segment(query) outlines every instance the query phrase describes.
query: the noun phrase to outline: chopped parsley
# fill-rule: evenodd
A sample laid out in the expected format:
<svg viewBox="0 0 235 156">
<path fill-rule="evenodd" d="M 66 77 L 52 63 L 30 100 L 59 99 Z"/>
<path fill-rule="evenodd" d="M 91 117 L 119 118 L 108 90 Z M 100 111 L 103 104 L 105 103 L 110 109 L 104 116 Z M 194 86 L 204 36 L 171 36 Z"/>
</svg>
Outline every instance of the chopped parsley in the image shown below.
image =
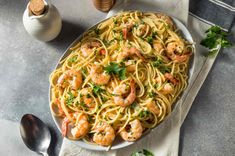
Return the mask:
<svg viewBox="0 0 235 156">
<path fill-rule="evenodd" d="M 135 109 L 137 107 L 137 103 L 135 102 L 131 104 L 130 107 L 130 108 Z"/>
<path fill-rule="evenodd" d="M 113 62 L 112 61 L 109 65 L 104 68 L 105 72 L 109 74 L 114 74 L 118 76 L 121 80 L 124 80 L 126 77 L 126 70 L 125 65 L 121 63 L 119 64 Z"/>
<path fill-rule="evenodd" d="M 87 106 L 83 101 L 80 103 L 78 104 L 86 110 L 88 110 L 87 107 Z"/>
<path fill-rule="evenodd" d="M 160 72 L 164 74 L 164 73 L 169 72 L 171 72 L 171 69 L 168 67 L 164 66 L 162 60 L 158 58 L 157 60 L 153 62 L 153 66 L 159 69 Z"/>
<path fill-rule="evenodd" d="M 86 68 L 82 68 L 82 70 L 81 68 L 82 74 L 86 75 L 87 73 L 87 69 Z"/>
<path fill-rule="evenodd" d="M 116 18 L 113 18 L 113 23 L 116 25 L 118 23 Z"/>
<path fill-rule="evenodd" d="M 100 29 L 96 28 L 95 27 L 94 31 L 98 36 L 100 33 Z"/>
<path fill-rule="evenodd" d="M 153 44 L 153 40 L 157 37 L 155 37 L 157 34 L 157 32 L 153 32 L 151 35 L 146 38 L 148 43 L 152 45 Z"/>
<path fill-rule="evenodd" d="M 152 98 L 156 96 L 156 93 L 153 92 L 149 92 L 149 97 Z"/>
<path fill-rule="evenodd" d="M 92 90 L 92 91 L 94 94 L 94 95 L 98 96 L 100 93 L 104 91 L 104 89 L 103 89 L 98 85 L 93 85 Z"/>
<path fill-rule="evenodd" d="M 153 156 L 155 155 L 151 152 L 145 149 L 141 150 L 143 151 L 134 152 L 130 155 L 132 156 Z"/>
<path fill-rule="evenodd" d="M 66 99 L 66 105 L 71 106 L 73 103 L 73 99 L 74 101 L 75 97 L 71 92 L 68 92 L 69 97 Z"/>
<path fill-rule="evenodd" d="M 208 56 L 213 56 L 218 52 L 220 48 L 224 48 L 229 47 L 233 44 L 226 38 L 228 37 L 228 33 L 224 31 L 218 26 L 212 26 L 212 27 L 208 29 L 205 33 L 206 33 L 206 38 L 201 41 L 200 44 L 203 46 L 208 48 L 209 50 Z"/>
<path fill-rule="evenodd" d="M 147 42 L 152 45 L 153 43 L 153 36 L 148 36 L 147 38 Z"/>
<path fill-rule="evenodd" d="M 119 40 L 122 41 L 123 39 L 123 35 L 124 37 L 123 33 L 124 32 L 120 33 Z"/>
<path fill-rule="evenodd" d="M 68 59 L 69 62 L 74 63 L 77 61 L 77 57 L 72 57 Z"/>
<path fill-rule="evenodd" d="M 140 118 L 144 118 L 148 116 L 150 113 L 148 110 L 142 110 L 139 115 Z"/>
</svg>

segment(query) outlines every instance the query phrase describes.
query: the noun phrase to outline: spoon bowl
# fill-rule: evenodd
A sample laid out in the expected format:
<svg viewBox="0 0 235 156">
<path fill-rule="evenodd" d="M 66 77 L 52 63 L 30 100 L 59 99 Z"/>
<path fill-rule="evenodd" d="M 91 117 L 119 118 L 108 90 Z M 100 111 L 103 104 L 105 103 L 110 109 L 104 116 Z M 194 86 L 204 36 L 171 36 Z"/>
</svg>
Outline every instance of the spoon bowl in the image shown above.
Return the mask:
<svg viewBox="0 0 235 156">
<path fill-rule="evenodd" d="M 48 128 L 40 119 L 35 116 L 31 114 L 25 114 L 22 118 L 20 124 L 20 133 L 23 140 L 23 141 L 27 147 L 31 150 L 44 155 L 48 155 L 47 152 L 47 150 L 50 144 L 51 140 L 51 136 L 50 132 Z"/>
</svg>

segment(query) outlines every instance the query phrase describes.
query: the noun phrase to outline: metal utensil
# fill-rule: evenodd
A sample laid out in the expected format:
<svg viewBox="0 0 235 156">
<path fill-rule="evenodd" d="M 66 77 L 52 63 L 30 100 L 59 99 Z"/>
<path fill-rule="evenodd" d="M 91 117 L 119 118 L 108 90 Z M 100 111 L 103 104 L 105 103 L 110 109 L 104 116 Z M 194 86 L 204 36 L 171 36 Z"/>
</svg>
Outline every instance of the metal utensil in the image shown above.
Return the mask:
<svg viewBox="0 0 235 156">
<path fill-rule="evenodd" d="M 31 114 L 25 114 L 22 118 L 20 124 L 20 130 L 21 136 L 26 146 L 31 150 L 44 155 L 44 156 L 48 156 L 47 150 L 50 144 L 51 140 L 51 136 L 50 132 L 48 128 L 40 119 L 35 116 Z"/>
</svg>

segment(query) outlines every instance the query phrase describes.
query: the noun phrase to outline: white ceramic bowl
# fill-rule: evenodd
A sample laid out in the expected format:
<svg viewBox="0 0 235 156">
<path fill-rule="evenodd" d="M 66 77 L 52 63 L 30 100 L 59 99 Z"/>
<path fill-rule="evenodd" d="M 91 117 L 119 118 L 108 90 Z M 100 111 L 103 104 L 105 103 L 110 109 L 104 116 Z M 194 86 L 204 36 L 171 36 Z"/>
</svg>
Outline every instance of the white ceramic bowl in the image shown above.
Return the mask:
<svg viewBox="0 0 235 156">
<path fill-rule="evenodd" d="M 117 137 L 116 138 L 111 148 L 87 143 L 82 140 L 75 140 L 77 141 L 71 140 L 71 142 L 72 142 L 83 148 L 91 150 L 101 151 L 114 150 L 118 149 L 123 148 L 132 144 L 136 142 L 127 142 Z M 177 19 L 173 17 L 171 17 L 179 30 L 180 30 L 183 37 L 187 40 L 192 43 L 194 43 L 193 39 L 190 33 L 186 27 L 185 28 L 184 24 Z M 69 48 L 74 46 L 81 38 L 83 34 L 81 34 L 69 47 L 64 53 L 60 59 L 60 61 L 59 62 L 71 53 L 71 52 L 69 49 Z M 193 55 L 190 60 L 189 77 L 189 83 L 190 83 L 192 75 L 194 68 L 195 61 Z M 172 112 L 165 118 L 166 119 L 154 128 L 146 133 L 141 137 L 141 139 L 145 137 L 144 136 L 148 134 L 153 130 L 157 130 L 157 127 L 160 125 L 164 124 L 167 119 L 171 117 L 171 115 L 174 111 L 174 108 L 173 108 Z M 61 119 L 57 118 L 51 113 L 55 123 L 60 131 L 61 131 Z M 88 30 L 93 28 L 99 24 L 108 19 L 106 19 L 100 22 L 88 29 Z M 177 105 L 179 100 L 174 104 L 174 107 Z M 61 66 L 58 64 L 57 64 L 56 69 Z M 184 91 L 181 95 L 182 98 L 185 93 Z M 49 92 L 51 94 L 51 87 L 50 85 Z M 195 52 L 195 48 L 193 45 L 194 51 L 193 49 L 193 53 Z M 49 95 L 49 101 L 51 96 L 51 95 Z"/>
</svg>

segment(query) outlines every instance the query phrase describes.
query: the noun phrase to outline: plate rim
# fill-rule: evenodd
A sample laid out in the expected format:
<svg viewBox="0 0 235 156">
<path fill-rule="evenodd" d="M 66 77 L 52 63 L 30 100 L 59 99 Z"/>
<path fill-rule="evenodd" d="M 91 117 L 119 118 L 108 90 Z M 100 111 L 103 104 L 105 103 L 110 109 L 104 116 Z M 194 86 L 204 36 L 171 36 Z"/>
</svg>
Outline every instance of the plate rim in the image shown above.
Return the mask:
<svg viewBox="0 0 235 156">
<path fill-rule="evenodd" d="M 186 93 L 185 92 L 189 87 L 190 82 L 193 75 L 195 63 L 195 61 L 194 54 L 190 60 L 189 65 L 191 61 L 191 66 L 188 70 L 188 85 L 184 91 L 178 96 L 180 96 L 174 104 L 173 104 L 171 113 L 166 116 L 164 120 L 155 127 L 149 130 L 148 131 L 148 132 L 143 134 L 140 139 L 139 139 L 134 142 L 129 142 L 125 141 L 119 144 L 109 147 L 100 146 L 95 144 L 90 144 L 85 142 L 81 140 L 71 140 L 66 137 L 63 139 L 66 139 L 82 148 L 89 149 L 87 150 L 102 151 L 115 150 L 123 148 L 133 144 L 143 139 L 144 138 L 153 131 L 155 131 L 170 119 L 173 115 L 175 111 L 175 107 L 177 107 L 182 100 Z M 111 16 L 100 21 L 83 31 L 66 49 L 61 56 L 53 69 L 53 71 L 60 67 L 61 66 L 60 62 L 72 52 L 70 49 L 72 47 L 81 39 L 86 32 L 94 28 L 95 27 L 99 24 L 113 17 L 117 16 L 117 14 Z M 195 43 L 191 34 L 187 27 L 177 18 L 168 14 L 164 12 L 154 11 L 148 11 L 132 10 L 128 10 L 123 12 L 130 12 L 139 11 L 145 13 L 158 13 L 163 14 L 169 16 L 173 20 L 176 25 L 177 29 L 178 27 L 181 32 L 183 28 L 184 29 L 183 33 L 180 34 L 185 35 L 184 33 L 187 33 L 189 38 L 186 39 L 189 40 L 190 38 L 190 42 Z M 51 100 L 51 84 L 49 84 L 49 91 L 48 96 L 50 113 L 57 128 L 60 132 L 61 134 L 61 127 L 56 116 L 53 115 L 50 104 Z M 196 51 L 196 49 L 194 44 L 192 44 L 193 50 L 193 55 Z M 178 25 L 182 25 L 180 27 L 180 29 Z M 186 38 L 186 36 L 183 37 Z"/>
</svg>

